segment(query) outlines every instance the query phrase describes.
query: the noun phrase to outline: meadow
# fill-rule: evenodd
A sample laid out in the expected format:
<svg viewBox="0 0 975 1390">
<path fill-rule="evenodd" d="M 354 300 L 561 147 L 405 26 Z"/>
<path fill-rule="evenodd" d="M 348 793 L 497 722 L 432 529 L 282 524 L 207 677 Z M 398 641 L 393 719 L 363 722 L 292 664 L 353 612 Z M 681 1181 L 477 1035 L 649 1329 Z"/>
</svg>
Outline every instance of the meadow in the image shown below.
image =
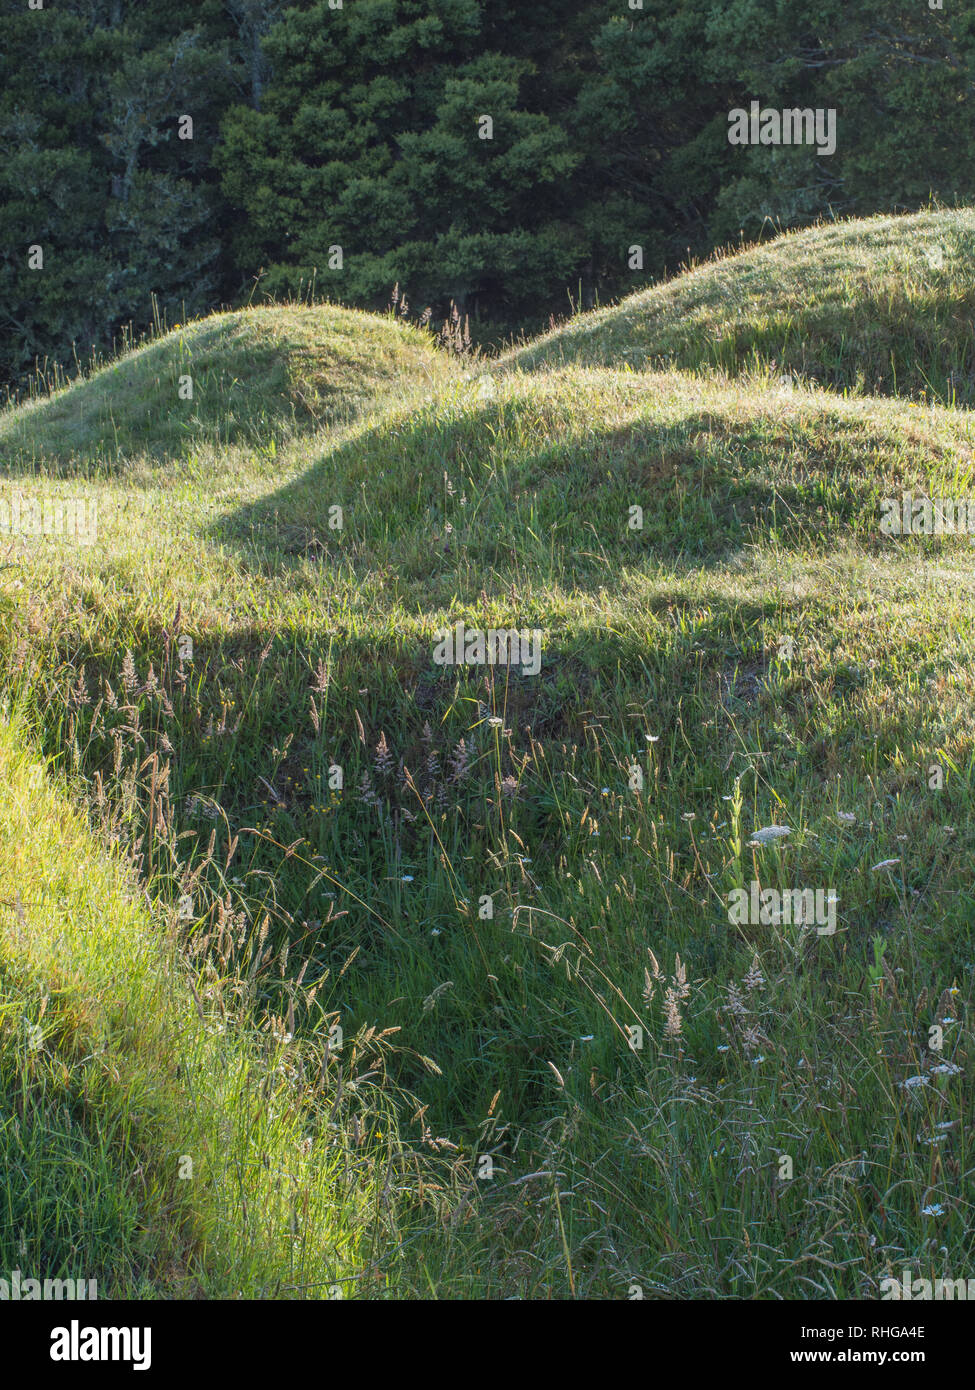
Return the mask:
<svg viewBox="0 0 975 1390">
<path fill-rule="evenodd" d="M 0 538 L 0 1159 L 0 1272 L 97 1279 L 101 1298 L 877 1299 L 886 1277 L 963 1278 L 972 1269 L 974 556 L 968 535 L 888 536 L 879 525 L 886 497 L 974 498 L 972 210 L 827 224 L 720 257 L 487 359 L 403 320 L 318 304 L 263 305 L 174 326 L 0 413 L 0 494 L 83 502 L 98 511 L 95 540 L 8 533 Z M 455 624 L 542 633 L 540 671 L 434 663 L 435 633 Z M 835 931 L 772 911 L 732 922 L 728 902 L 753 888 L 787 898 L 808 888 L 832 899 Z"/>
</svg>

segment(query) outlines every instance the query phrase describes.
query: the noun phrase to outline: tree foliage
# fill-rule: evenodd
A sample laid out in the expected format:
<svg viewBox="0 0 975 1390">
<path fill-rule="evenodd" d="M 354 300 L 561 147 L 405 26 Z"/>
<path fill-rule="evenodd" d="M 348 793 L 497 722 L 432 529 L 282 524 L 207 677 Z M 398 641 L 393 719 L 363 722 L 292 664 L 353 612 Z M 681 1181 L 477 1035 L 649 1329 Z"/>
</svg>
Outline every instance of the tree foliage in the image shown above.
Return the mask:
<svg viewBox="0 0 975 1390">
<path fill-rule="evenodd" d="M 160 7 L 129 0 L 47 0 L 40 10 L 3 0 L 0 79 L 0 371 L 14 383 L 38 356 L 61 360 L 109 345 L 123 323 L 147 324 L 153 294 L 170 319 L 250 294 L 259 271 L 262 294 L 280 295 L 310 288 L 347 304 L 382 308 L 397 282 L 414 304 L 443 314 L 453 300 L 480 327 L 535 327 L 551 314 L 615 297 L 721 243 L 824 217 L 920 207 L 930 199 L 967 202 L 975 193 L 975 12 L 949 0 L 938 10 L 919 0 L 880 0 L 869 8 L 832 0 L 488 0 L 178 0 Z M 727 113 L 754 100 L 769 108 L 835 108 L 839 143 L 829 158 L 809 146 L 731 146 Z M 179 134 L 185 116 L 192 117 L 192 139 Z"/>
</svg>

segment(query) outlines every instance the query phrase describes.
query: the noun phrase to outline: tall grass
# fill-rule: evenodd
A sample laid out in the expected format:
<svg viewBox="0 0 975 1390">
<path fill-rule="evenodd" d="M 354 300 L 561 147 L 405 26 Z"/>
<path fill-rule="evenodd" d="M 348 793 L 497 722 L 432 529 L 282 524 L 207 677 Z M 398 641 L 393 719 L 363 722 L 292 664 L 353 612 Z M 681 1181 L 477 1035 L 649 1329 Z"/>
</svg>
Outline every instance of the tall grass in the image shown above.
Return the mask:
<svg viewBox="0 0 975 1390">
<path fill-rule="evenodd" d="M 4 1255 L 41 1208 L 59 1239 L 33 1256 L 46 1274 L 88 1248 L 108 1285 L 141 1291 L 420 1297 L 875 1297 L 887 1276 L 963 1277 L 972 1255 L 971 1141 L 972 569 L 966 537 L 885 538 L 878 526 L 884 496 L 971 493 L 972 417 L 960 408 L 802 388 L 760 356 L 690 372 L 492 367 L 473 381 L 396 323 L 329 317 L 314 369 L 329 417 L 177 443 L 181 409 L 159 384 L 164 410 L 122 433 L 111 457 L 35 407 L 8 417 L 10 486 L 97 498 L 96 543 L 12 536 L 0 583 L 3 678 L 29 725 L 8 731 L 3 847 L 4 1087 L 41 1114 L 9 1190 Z M 436 630 L 461 618 L 471 627 L 539 628 L 542 672 L 433 664 Z M 783 917 L 735 921 L 731 893 L 818 890 L 837 898 L 835 933 Z M 871 285 L 892 273 L 890 220 L 842 231 Z M 750 252 L 721 266 L 744 304 L 761 305 Z M 901 357 L 934 321 L 907 281 L 917 315 L 897 329 Z M 852 286 L 830 302 L 855 338 L 863 312 Z M 229 339 L 214 345 L 214 382 L 246 347 Z M 225 420 L 220 392 L 193 405 L 199 419 Z M 816 232 L 824 260 L 803 270 L 814 284 L 836 246 Z M 204 1181 L 179 1179 L 176 1160 L 188 1153 Z M 605 310 L 564 330 L 601 333 Z M 94 378 L 117 418 L 129 406 Z M 52 1041 L 29 1051 L 23 1041 L 48 1025 Z"/>
</svg>

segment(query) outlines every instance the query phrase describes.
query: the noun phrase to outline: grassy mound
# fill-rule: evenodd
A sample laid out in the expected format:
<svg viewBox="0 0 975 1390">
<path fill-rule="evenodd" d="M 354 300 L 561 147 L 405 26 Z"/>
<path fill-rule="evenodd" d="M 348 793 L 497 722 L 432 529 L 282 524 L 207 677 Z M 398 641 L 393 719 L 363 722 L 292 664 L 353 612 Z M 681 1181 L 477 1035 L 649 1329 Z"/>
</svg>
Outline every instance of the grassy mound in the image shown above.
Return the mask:
<svg viewBox="0 0 975 1390">
<path fill-rule="evenodd" d="M 448 369 L 445 357 L 435 351 L 428 336 L 391 319 L 325 306 L 282 306 L 219 314 L 176 328 L 51 395 L 0 413 L 0 465 L 64 470 L 85 465 L 124 465 L 142 457 L 173 460 L 238 443 L 266 450 L 290 439 L 352 419 L 382 392 L 394 396 L 443 382 Z"/>
<path fill-rule="evenodd" d="M 0 574 L 0 674 L 34 718 L 36 741 L 88 795 L 101 839 L 121 844 L 156 901 L 192 911 L 168 945 L 68 816 L 64 799 L 0 728 L 0 1079 L 6 1111 L 35 1115 L 33 1127 L 0 1129 L 16 1215 L 0 1257 L 21 1229 L 52 1232 L 30 1255 L 43 1274 L 68 1269 L 72 1244 L 105 1255 L 94 1271 L 128 1290 L 275 1293 L 331 1281 L 347 1292 L 452 1297 L 671 1297 L 875 1297 L 890 1274 L 934 1277 L 969 1267 L 975 1242 L 965 1200 L 975 1032 L 969 870 L 975 846 L 975 581 L 967 536 L 884 536 L 885 497 L 972 497 L 975 420 L 966 410 L 857 393 L 907 391 L 934 362 L 954 372 L 968 212 L 818 229 L 709 265 L 614 310 L 587 316 L 501 364 L 493 381 L 464 378 L 396 323 L 330 310 L 255 311 L 190 327 L 187 343 L 214 327 L 286 337 L 305 313 L 343 322 L 307 421 L 282 377 L 278 413 L 231 385 L 258 371 L 246 348 L 195 443 L 174 425 L 82 476 L 17 479 L 28 495 L 79 493 L 98 504 L 96 537 L 7 535 Z M 437 663 L 438 630 L 457 624 L 538 633 L 539 668 Z M 831 931 L 775 912 L 744 922 L 728 904 L 753 888 L 833 902 Z M 3 417 L 40 463 L 55 398 Z M 172 1157 L 200 1152 L 211 1183 L 198 1189 L 173 1179 Z M 856 389 L 845 398 L 777 377 L 793 370 Z M 93 377 L 113 421 L 123 408 L 111 372 Z M 257 1097 L 269 1128 L 251 1139 Z"/>
<path fill-rule="evenodd" d="M 100 515 L 95 544 L 13 541 L 1 584 L 6 679 L 32 691 L 44 745 L 89 787 L 106 825 L 174 904 L 191 884 L 202 958 L 262 922 L 260 1004 L 309 1048 L 324 1051 L 330 1019 L 357 1037 L 395 1030 L 398 1050 L 382 1066 L 416 1100 L 423 1147 L 494 1164 L 492 1179 L 441 1190 L 449 1239 L 426 1228 L 401 1256 L 390 1239 L 359 1259 L 407 1295 L 624 1297 L 633 1284 L 671 1296 L 874 1297 L 895 1260 L 928 1277 L 931 1221 L 949 1269 L 967 1267 L 974 1241 L 954 1176 L 969 1171 L 972 927 L 966 904 L 975 784 L 971 549 L 965 537 L 883 537 L 879 499 L 905 488 L 933 496 L 971 493 L 972 417 L 961 411 L 692 376 L 571 369 L 464 383 L 289 445 L 273 468 L 243 457 L 218 491 L 166 473 L 133 488 L 127 475 L 87 483 Z M 435 664 L 436 630 L 461 618 L 469 628 L 539 629 L 540 671 Z M 836 895 L 836 930 L 826 935 L 789 921 L 732 923 L 728 895 L 749 885 Z M 315 982 L 325 1021 L 301 1003 L 296 981 Z M 785 840 L 761 846 L 751 832 L 776 823 L 792 827 Z M 782 1153 L 795 1161 L 790 1185 L 777 1176 Z M 408 1204 L 426 1187 L 402 1178 Z"/>
<path fill-rule="evenodd" d="M 930 398 L 971 406 L 975 398 L 975 284 L 971 270 L 975 252 L 975 210 L 963 209 L 829 224 L 780 236 L 762 245 L 720 257 L 608 308 L 585 314 L 509 355 L 506 360 L 528 371 L 568 362 L 642 369 L 669 364 L 691 369 L 717 368 L 733 374 L 747 368 L 773 374 L 794 374 L 836 390 Z"/>
<path fill-rule="evenodd" d="M 975 431 L 963 414 L 893 400 L 849 401 L 794 387 L 767 390 L 742 382 L 694 379 L 681 372 L 641 375 L 569 368 L 552 374 L 510 374 L 489 385 L 465 383 L 410 411 L 393 411 L 324 448 L 320 460 L 278 489 L 225 516 L 214 537 L 246 544 L 262 568 L 300 555 L 355 570 L 361 583 L 380 570 L 394 593 L 423 611 L 458 594 L 503 591 L 514 580 L 533 594 L 605 585 L 651 560 L 682 565 L 716 564 L 756 541 L 815 551 L 846 535 L 880 548 L 881 499 L 905 490 L 945 497 L 973 482 L 972 455 Z M 336 505 L 342 508 L 342 530 L 331 521 Z"/>
</svg>

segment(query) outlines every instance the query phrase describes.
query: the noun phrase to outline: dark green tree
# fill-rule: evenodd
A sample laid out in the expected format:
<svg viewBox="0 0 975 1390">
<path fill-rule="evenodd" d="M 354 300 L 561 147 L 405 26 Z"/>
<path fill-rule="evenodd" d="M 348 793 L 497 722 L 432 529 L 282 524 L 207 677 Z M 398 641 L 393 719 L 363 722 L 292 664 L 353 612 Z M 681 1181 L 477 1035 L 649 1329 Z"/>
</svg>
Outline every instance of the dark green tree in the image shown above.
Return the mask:
<svg viewBox="0 0 975 1390">
<path fill-rule="evenodd" d="M 975 15 L 970 7 L 947 3 L 939 10 L 913 0 L 881 0 L 866 10 L 841 0 L 734 0 L 712 11 L 707 26 L 707 69 L 715 77 L 734 84 L 734 105 L 744 107 L 756 99 L 765 107 L 836 110 L 836 154 L 821 157 L 811 146 L 729 146 L 721 163 L 721 189 L 709 229 L 715 241 L 759 232 L 766 221 L 787 227 L 823 215 L 849 216 L 878 211 L 916 209 L 934 195 L 946 201 L 970 200 L 975 188 Z"/>
<path fill-rule="evenodd" d="M 6 379 L 15 383 L 37 357 L 67 361 L 74 348 L 83 358 L 92 347 L 105 349 L 123 322 L 149 323 L 153 293 L 168 312 L 202 312 L 218 291 L 219 222 L 222 205 L 211 162 L 219 113 L 232 94 L 231 30 L 217 3 L 173 4 L 162 9 L 114 0 L 69 0 L 37 10 L 4 0 L 0 108 L 0 318 L 3 328 L 0 366 Z"/>
<path fill-rule="evenodd" d="M 474 312 L 517 314 L 562 289 L 583 254 L 572 226 L 571 172 L 578 161 L 564 130 L 545 113 L 527 109 L 521 87 L 531 83 L 536 71 L 529 59 L 482 51 L 482 5 L 474 0 L 361 0 L 338 11 L 323 1 L 287 11 L 263 43 L 270 71 L 260 112 L 240 105 L 227 113 L 218 160 L 225 194 L 244 218 L 233 248 L 240 269 L 266 266 L 266 290 L 293 291 L 316 275 L 318 289 L 354 303 L 384 304 L 397 281 L 417 300 L 446 304 L 451 299 Z"/>
</svg>

